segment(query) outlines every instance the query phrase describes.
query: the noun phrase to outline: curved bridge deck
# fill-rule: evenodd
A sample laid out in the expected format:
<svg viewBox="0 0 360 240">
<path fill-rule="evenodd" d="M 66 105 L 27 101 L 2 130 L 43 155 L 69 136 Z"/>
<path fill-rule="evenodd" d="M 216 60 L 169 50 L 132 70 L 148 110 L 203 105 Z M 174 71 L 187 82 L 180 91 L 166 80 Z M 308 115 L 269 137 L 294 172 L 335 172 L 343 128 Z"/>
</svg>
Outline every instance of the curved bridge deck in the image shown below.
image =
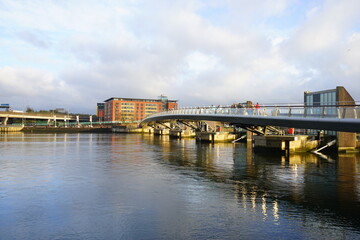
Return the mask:
<svg viewBox="0 0 360 240">
<path fill-rule="evenodd" d="M 359 105 L 345 106 L 330 106 L 310 107 L 299 105 L 293 105 L 291 106 L 263 106 L 259 109 L 251 108 L 212 107 L 207 107 L 187 108 L 162 112 L 151 115 L 144 119 L 140 124 L 145 124 L 150 122 L 174 120 L 211 121 L 217 121 L 229 123 L 236 126 L 274 126 L 294 128 L 312 129 L 351 132 L 356 132 L 360 133 L 360 110 Z"/>
</svg>

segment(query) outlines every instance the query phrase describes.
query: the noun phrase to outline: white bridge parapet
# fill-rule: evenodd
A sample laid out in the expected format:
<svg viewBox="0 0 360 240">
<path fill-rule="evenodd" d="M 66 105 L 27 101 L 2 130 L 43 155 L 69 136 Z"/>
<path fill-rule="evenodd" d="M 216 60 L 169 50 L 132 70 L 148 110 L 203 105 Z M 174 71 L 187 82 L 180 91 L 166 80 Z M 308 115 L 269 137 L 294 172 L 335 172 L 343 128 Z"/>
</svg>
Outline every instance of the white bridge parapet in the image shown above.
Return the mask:
<svg viewBox="0 0 360 240">
<path fill-rule="evenodd" d="M 239 125 L 268 125 L 275 126 L 294 127 L 308 129 L 315 129 L 354 132 L 360 132 L 360 104 L 353 104 L 333 105 L 307 106 L 300 104 L 276 105 L 262 105 L 258 107 L 248 107 L 226 106 L 190 107 L 177 109 L 156 113 L 149 116 L 142 120 L 141 124 L 153 121 L 176 119 L 203 120 L 228 122 Z"/>
<path fill-rule="evenodd" d="M 229 106 L 221 107 L 223 106 L 214 107 L 216 106 L 200 107 L 187 107 L 174 110 L 165 111 L 158 113 L 153 114 L 148 117 L 160 116 L 165 114 L 168 115 L 174 114 L 177 115 L 181 114 L 186 115 L 190 114 L 205 115 L 211 114 L 212 115 L 223 115 L 246 116 L 261 116 L 268 117 L 266 116 L 281 117 L 300 117 L 307 118 L 305 117 L 318 118 L 336 118 L 340 119 L 345 118 L 349 118 L 358 119 L 360 116 L 360 103 L 353 105 L 331 105 L 315 106 L 305 106 L 300 104 L 278 105 L 262 105 L 258 108 L 254 107 L 244 107 L 240 108 L 235 106 L 233 107 Z"/>
</svg>

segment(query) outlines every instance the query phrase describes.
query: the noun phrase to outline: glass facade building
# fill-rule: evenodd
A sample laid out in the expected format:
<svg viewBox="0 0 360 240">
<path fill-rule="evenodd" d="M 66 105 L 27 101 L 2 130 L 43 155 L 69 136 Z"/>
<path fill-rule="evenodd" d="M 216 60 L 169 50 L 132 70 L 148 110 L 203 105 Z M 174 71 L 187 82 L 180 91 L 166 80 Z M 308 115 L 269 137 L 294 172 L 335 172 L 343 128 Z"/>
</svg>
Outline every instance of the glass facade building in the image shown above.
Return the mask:
<svg viewBox="0 0 360 240">
<path fill-rule="evenodd" d="M 307 108 L 306 109 L 308 115 L 320 115 L 324 114 L 329 115 L 336 115 L 337 113 L 337 105 L 338 101 L 337 94 L 337 89 L 333 89 L 331 90 L 327 90 L 315 92 L 310 92 L 308 91 L 304 93 L 304 104 Z"/>
<path fill-rule="evenodd" d="M 343 86 L 339 86 L 334 89 L 312 92 L 308 91 L 304 92 L 304 105 L 306 108 L 306 114 L 310 116 L 322 116 L 326 115 L 328 117 L 338 117 L 341 106 L 355 105 L 355 101 Z M 336 135 L 336 132 L 331 131 L 327 131 L 326 134 L 331 135 Z M 309 133 L 312 134 L 318 132 L 314 130 L 309 130 Z"/>
</svg>

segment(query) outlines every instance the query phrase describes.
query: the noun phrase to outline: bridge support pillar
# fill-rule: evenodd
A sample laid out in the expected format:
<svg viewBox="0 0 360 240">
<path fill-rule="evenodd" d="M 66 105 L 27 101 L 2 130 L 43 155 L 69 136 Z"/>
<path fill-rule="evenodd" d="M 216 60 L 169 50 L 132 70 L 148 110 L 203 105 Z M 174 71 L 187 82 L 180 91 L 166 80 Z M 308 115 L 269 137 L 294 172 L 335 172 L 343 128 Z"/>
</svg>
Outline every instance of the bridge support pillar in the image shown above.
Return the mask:
<svg viewBox="0 0 360 240">
<path fill-rule="evenodd" d="M 290 152 L 304 152 L 309 151 L 313 149 L 318 145 L 318 141 L 309 140 L 307 135 L 272 135 L 260 136 L 256 135 L 258 136 L 254 136 L 254 150 L 259 151 L 275 151 L 284 152 L 288 156 Z"/>
<path fill-rule="evenodd" d="M 249 131 L 247 131 L 247 142 L 250 143 L 253 141 L 253 132 Z"/>
<path fill-rule="evenodd" d="M 231 142 L 235 140 L 237 135 L 229 132 L 196 132 L 196 140 L 198 141 L 215 143 L 216 142 Z"/>
<path fill-rule="evenodd" d="M 170 130 L 167 128 L 155 128 L 154 131 L 154 135 L 169 135 Z"/>
<path fill-rule="evenodd" d="M 4 121 L 4 125 L 7 125 L 8 119 L 10 118 L 6 117 L 5 117 Z"/>
<path fill-rule="evenodd" d="M 195 131 L 191 129 L 186 130 L 178 129 L 173 129 L 169 131 L 169 133 L 170 137 L 179 138 L 179 139 L 184 138 L 194 138 L 196 135 Z"/>
<path fill-rule="evenodd" d="M 285 142 L 285 153 L 286 157 L 289 157 L 290 153 L 290 141 L 288 140 L 283 141 Z"/>
<path fill-rule="evenodd" d="M 338 151 L 343 152 L 347 152 L 356 151 L 357 144 L 356 137 L 356 133 L 343 132 L 339 132 L 337 133 Z"/>
</svg>

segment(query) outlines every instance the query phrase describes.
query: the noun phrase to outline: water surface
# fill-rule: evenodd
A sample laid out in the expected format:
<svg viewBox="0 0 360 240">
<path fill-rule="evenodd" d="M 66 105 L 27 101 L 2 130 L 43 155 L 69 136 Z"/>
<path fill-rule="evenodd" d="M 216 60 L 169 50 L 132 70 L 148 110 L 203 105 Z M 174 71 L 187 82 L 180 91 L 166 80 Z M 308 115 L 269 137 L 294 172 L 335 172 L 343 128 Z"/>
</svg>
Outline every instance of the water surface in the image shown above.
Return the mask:
<svg viewBox="0 0 360 240">
<path fill-rule="evenodd" d="M 312 154 L 292 155 L 288 158 L 272 154 L 255 154 L 244 144 L 203 144 L 190 140 L 177 140 L 149 135 L 95 134 L 0 134 L 0 239 L 280 239 L 360 239 L 360 157 L 356 154 L 321 157 Z"/>
</svg>

